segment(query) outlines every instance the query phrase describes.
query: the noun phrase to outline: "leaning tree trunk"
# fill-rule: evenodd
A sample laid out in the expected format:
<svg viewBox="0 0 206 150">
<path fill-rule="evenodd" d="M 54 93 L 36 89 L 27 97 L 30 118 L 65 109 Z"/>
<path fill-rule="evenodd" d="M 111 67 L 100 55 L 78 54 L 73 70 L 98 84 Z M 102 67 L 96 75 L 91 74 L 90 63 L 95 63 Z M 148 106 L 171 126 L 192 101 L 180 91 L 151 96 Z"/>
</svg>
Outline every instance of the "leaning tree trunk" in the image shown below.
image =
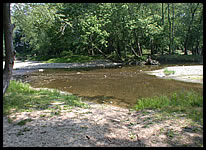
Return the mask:
<svg viewBox="0 0 206 150">
<path fill-rule="evenodd" d="M 10 4 L 8 3 L 3 3 L 3 30 L 4 34 L 5 48 L 5 66 L 3 70 L 3 94 L 5 93 L 9 85 L 12 74 L 13 67 L 14 61 L 13 43 L 12 42 L 12 34 L 14 26 L 11 24 L 10 13 Z"/>
</svg>

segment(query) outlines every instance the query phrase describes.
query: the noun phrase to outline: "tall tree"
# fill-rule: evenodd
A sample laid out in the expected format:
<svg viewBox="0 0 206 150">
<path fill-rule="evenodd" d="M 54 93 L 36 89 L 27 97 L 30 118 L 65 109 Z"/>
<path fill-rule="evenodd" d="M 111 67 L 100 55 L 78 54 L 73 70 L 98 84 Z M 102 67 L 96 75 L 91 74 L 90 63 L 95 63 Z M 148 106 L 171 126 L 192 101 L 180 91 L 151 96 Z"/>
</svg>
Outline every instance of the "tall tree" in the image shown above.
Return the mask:
<svg viewBox="0 0 206 150">
<path fill-rule="evenodd" d="M 174 3 L 172 3 L 172 32 L 171 43 L 172 53 L 173 55 L 175 50 L 174 41 L 174 18 L 175 20 L 174 11 Z"/>
<path fill-rule="evenodd" d="M 169 30 L 169 55 L 171 52 L 171 26 L 170 13 L 170 4 L 168 2 L 168 16 Z"/>
<path fill-rule="evenodd" d="M 13 47 L 12 34 L 14 27 L 15 26 L 11 24 L 10 9 L 10 4 L 8 3 L 3 3 L 3 29 L 4 33 L 5 51 L 5 66 L 3 72 L 3 94 L 5 93 L 9 85 L 12 74 L 13 67 L 14 61 L 14 54 Z"/>
<path fill-rule="evenodd" d="M 195 4 L 193 5 L 191 2 L 189 5 L 191 14 L 191 18 L 190 22 L 188 26 L 188 31 L 187 29 L 186 37 L 184 43 L 184 52 L 185 50 L 184 54 L 187 55 L 188 55 L 187 49 L 188 51 L 188 45 L 189 39 L 191 28 L 193 24 L 194 18 L 195 13 L 199 5 L 199 3 L 196 4 L 196 7 L 194 6 Z"/>
<path fill-rule="evenodd" d="M 164 3 L 162 3 L 162 25 L 164 25 Z"/>
</svg>

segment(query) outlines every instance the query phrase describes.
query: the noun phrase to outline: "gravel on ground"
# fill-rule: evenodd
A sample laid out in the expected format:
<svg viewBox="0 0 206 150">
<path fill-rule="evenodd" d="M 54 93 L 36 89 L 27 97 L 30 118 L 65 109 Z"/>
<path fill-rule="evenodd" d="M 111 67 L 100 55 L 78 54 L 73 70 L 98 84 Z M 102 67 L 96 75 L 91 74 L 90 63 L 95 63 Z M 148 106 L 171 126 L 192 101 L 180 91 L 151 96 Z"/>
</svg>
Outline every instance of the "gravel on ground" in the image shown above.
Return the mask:
<svg viewBox="0 0 206 150">
<path fill-rule="evenodd" d="M 184 115 L 174 114 L 172 116 L 167 114 L 163 115 L 157 111 L 152 110 L 136 111 L 104 104 L 97 104 L 89 102 L 87 103 L 91 106 L 88 109 L 75 107 L 71 109 L 64 107 L 64 105 L 60 105 L 60 114 L 56 115 L 51 110 L 47 110 L 28 112 L 15 113 L 3 118 L 3 146 L 6 147 L 103 147 L 148 147 L 193 146 L 202 146 L 203 140 L 203 127 L 196 124 L 192 124 L 190 119 L 185 118 Z M 26 119 L 29 120 L 25 125 L 18 125 L 19 122 Z M 11 123 L 8 123 L 8 117 L 13 120 Z"/>
</svg>

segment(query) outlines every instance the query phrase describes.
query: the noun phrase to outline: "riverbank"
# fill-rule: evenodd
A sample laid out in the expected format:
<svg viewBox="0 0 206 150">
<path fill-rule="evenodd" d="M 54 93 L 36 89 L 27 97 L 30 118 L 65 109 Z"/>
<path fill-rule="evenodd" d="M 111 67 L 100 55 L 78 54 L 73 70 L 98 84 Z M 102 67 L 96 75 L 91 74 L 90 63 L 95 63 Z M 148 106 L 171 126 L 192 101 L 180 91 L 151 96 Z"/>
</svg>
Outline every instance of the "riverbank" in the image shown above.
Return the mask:
<svg viewBox="0 0 206 150">
<path fill-rule="evenodd" d="M 109 60 L 97 60 L 84 63 L 45 63 L 38 61 L 22 61 L 16 60 L 14 64 L 13 71 L 13 76 L 24 75 L 24 74 L 33 72 L 38 70 L 39 69 L 71 69 L 88 68 L 110 68 L 122 66 L 122 63 L 116 63 L 112 62 Z M 4 61 L 3 63 L 3 69 L 4 67 Z"/>
<path fill-rule="evenodd" d="M 118 67 L 122 66 L 122 63 L 116 63 L 112 62 L 109 60 L 95 60 L 97 61 L 93 61 L 85 63 L 42 63 L 38 61 L 23 61 L 25 62 L 19 61 L 15 61 L 13 71 L 13 75 L 22 75 L 35 71 L 39 69 L 43 69 L 60 68 L 66 68 L 70 69 L 79 68 L 107 68 Z M 171 79 L 178 80 L 186 82 L 199 83 L 203 84 L 203 65 L 198 65 L 188 66 L 181 65 L 177 66 L 167 67 L 169 71 L 170 70 L 175 71 L 175 74 L 167 75 L 164 74 L 164 72 L 165 68 L 157 70 L 151 71 L 145 71 L 145 73 L 152 75 L 154 75 L 160 78 L 167 79 Z M 4 62 L 3 65 L 4 67 Z"/>
<path fill-rule="evenodd" d="M 17 91 L 14 93 L 6 93 L 7 101 L 11 103 L 11 99 L 14 94 L 18 95 L 19 99 L 13 98 L 17 106 L 23 99 L 21 94 L 24 90 L 31 91 L 25 95 L 33 100 L 27 100 L 27 103 L 22 103 L 21 110 L 16 112 L 12 109 L 13 112 L 3 117 L 3 146 L 6 147 L 81 147 L 142 147 L 183 147 L 196 147 L 203 146 L 203 128 L 202 123 L 199 123 L 190 118 L 185 114 L 181 112 L 172 112 L 170 113 L 156 109 L 146 109 L 139 111 L 103 104 L 98 104 L 91 102 L 85 102 L 87 107 L 71 107 L 70 104 L 63 103 L 61 97 L 63 96 L 57 96 L 53 101 L 51 96 L 47 97 L 49 95 L 60 95 L 56 92 L 55 94 L 51 91 L 46 91 L 46 96 L 44 90 L 39 92 L 35 92 L 33 88 L 29 90 L 29 87 L 24 88 L 12 88 Z M 41 94 L 43 101 L 35 100 L 40 97 L 35 93 Z M 47 98 L 54 102 L 45 106 L 48 102 L 44 100 L 48 99 Z M 25 107 L 32 108 L 34 109 L 28 109 Z"/>
<path fill-rule="evenodd" d="M 188 147 L 199 147 L 203 146 L 203 128 L 202 124 L 195 121 L 182 112 L 174 112 L 170 113 L 156 109 L 146 109 L 139 111 L 123 108 L 105 104 L 99 104 L 83 101 L 89 106 L 88 108 L 72 107 L 72 108 L 68 105 L 56 102 L 51 104 L 48 109 L 38 109 L 31 111 L 22 111 L 13 113 L 3 117 L 3 147 L 10 147 L 55 147 L 99 147 L 103 146 L 108 147 L 167 147 L 177 147 L 181 146 Z M 37 100 L 31 105 L 35 105 L 41 108 L 41 104 Z M 20 94 L 19 100 L 23 99 L 21 92 L 16 91 L 14 94 Z M 31 92 L 27 95 L 29 99 L 34 97 Z M 42 93 L 44 99 L 47 99 L 47 95 Z M 200 107 L 197 112 L 202 112 L 202 107 Z M 59 97 L 55 97 L 55 101 L 59 101 Z M 9 96 L 15 95 L 12 93 L 8 93 Z M 36 94 L 36 99 L 40 98 Z M 18 90 L 23 90 L 20 87 Z M 200 115 L 196 115 L 200 118 Z"/>
<path fill-rule="evenodd" d="M 24 61 L 24 62 L 16 60 L 14 64 L 14 68 L 12 69 L 16 70 L 23 69 L 27 70 L 32 69 L 48 69 L 59 68 L 68 69 L 73 68 L 71 69 L 80 68 L 84 68 L 101 67 L 99 68 L 116 67 L 122 65 L 121 63 L 115 63 L 108 60 L 97 60 L 84 63 L 45 63 L 37 61 Z"/>
<path fill-rule="evenodd" d="M 172 79 L 186 82 L 199 83 L 203 84 L 203 65 L 186 66 L 182 65 L 183 66 L 179 66 L 167 67 L 167 69 L 170 71 L 174 71 L 174 74 L 166 75 L 164 72 L 165 68 L 157 70 L 151 71 L 146 71 L 144 72 L 150 75 L 154 75 L 158 77 L 158 78 L 167 79 Z"/>
</svg>

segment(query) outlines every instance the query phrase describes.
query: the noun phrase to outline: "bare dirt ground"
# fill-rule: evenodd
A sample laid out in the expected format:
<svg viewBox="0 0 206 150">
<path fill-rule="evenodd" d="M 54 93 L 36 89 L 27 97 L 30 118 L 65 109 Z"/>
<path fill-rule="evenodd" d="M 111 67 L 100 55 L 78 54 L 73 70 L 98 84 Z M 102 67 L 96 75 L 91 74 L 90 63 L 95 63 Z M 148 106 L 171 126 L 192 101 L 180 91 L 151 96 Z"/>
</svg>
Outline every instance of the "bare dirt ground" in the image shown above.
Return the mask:
<svg viewBox="0 0 206 150">
<path fill-rule="evenodd" d="M 3 146 L 6 147 L 79 147 L 98 147 L 102 146 L 107 147 L 154 147 L 187 146 L 202 146 L 203 142 L 202 127 L 197 124 L 193 124 L 191 120 L 184 117 L 184 114 L 180 115 L 176 114 L 171 115 L 159 113 L 158 111 L 147 110 L 138 112 L 122 108 L 109 105 L 89 103 L 90 107 L 89 109 L 81 108 L 71 108 L 73 109 L 66 108 L 62 104 L 60 109 L 61 113 L 57 115 L 52 115 L 53 112 L 50 110 L 27 112 L 12 114 L 8 117 L 13 119 L 12 123 L 8 123 L 8 119 L 4 116 L 3 123 Z M 18 123 L 25 119 L 30 120 L 24 125 L 20 126 Z"/>
<path fill-rule="evenodd" d="M 51 104 L 53 108 L 58 106 L 57 113 L 52 110 L 47 110 L 27 112 L 14 113 L 8 116 L 3 117 L 3 146 L 6 147 L 102 147 L 100 146 L 109 147 L 169 147 L 188 146 L 186 147 L 194 146 L 196 147 L 203 146 L 203 128 L 201 125 L 194 123 L 191 119 L 186 118 L 184 114 L 169 114 L 151 110 L 137 111 L 133 111 L 129 109 L 117 107 L 110 105 L 87 102 L 90 107 L 88 108 L 80 108 L 76 107 L 72 108 L 66 106 L 62 104 Z M 19 125 L 23 120 L 27 122 L 23 125 Z"/>
</svg>

